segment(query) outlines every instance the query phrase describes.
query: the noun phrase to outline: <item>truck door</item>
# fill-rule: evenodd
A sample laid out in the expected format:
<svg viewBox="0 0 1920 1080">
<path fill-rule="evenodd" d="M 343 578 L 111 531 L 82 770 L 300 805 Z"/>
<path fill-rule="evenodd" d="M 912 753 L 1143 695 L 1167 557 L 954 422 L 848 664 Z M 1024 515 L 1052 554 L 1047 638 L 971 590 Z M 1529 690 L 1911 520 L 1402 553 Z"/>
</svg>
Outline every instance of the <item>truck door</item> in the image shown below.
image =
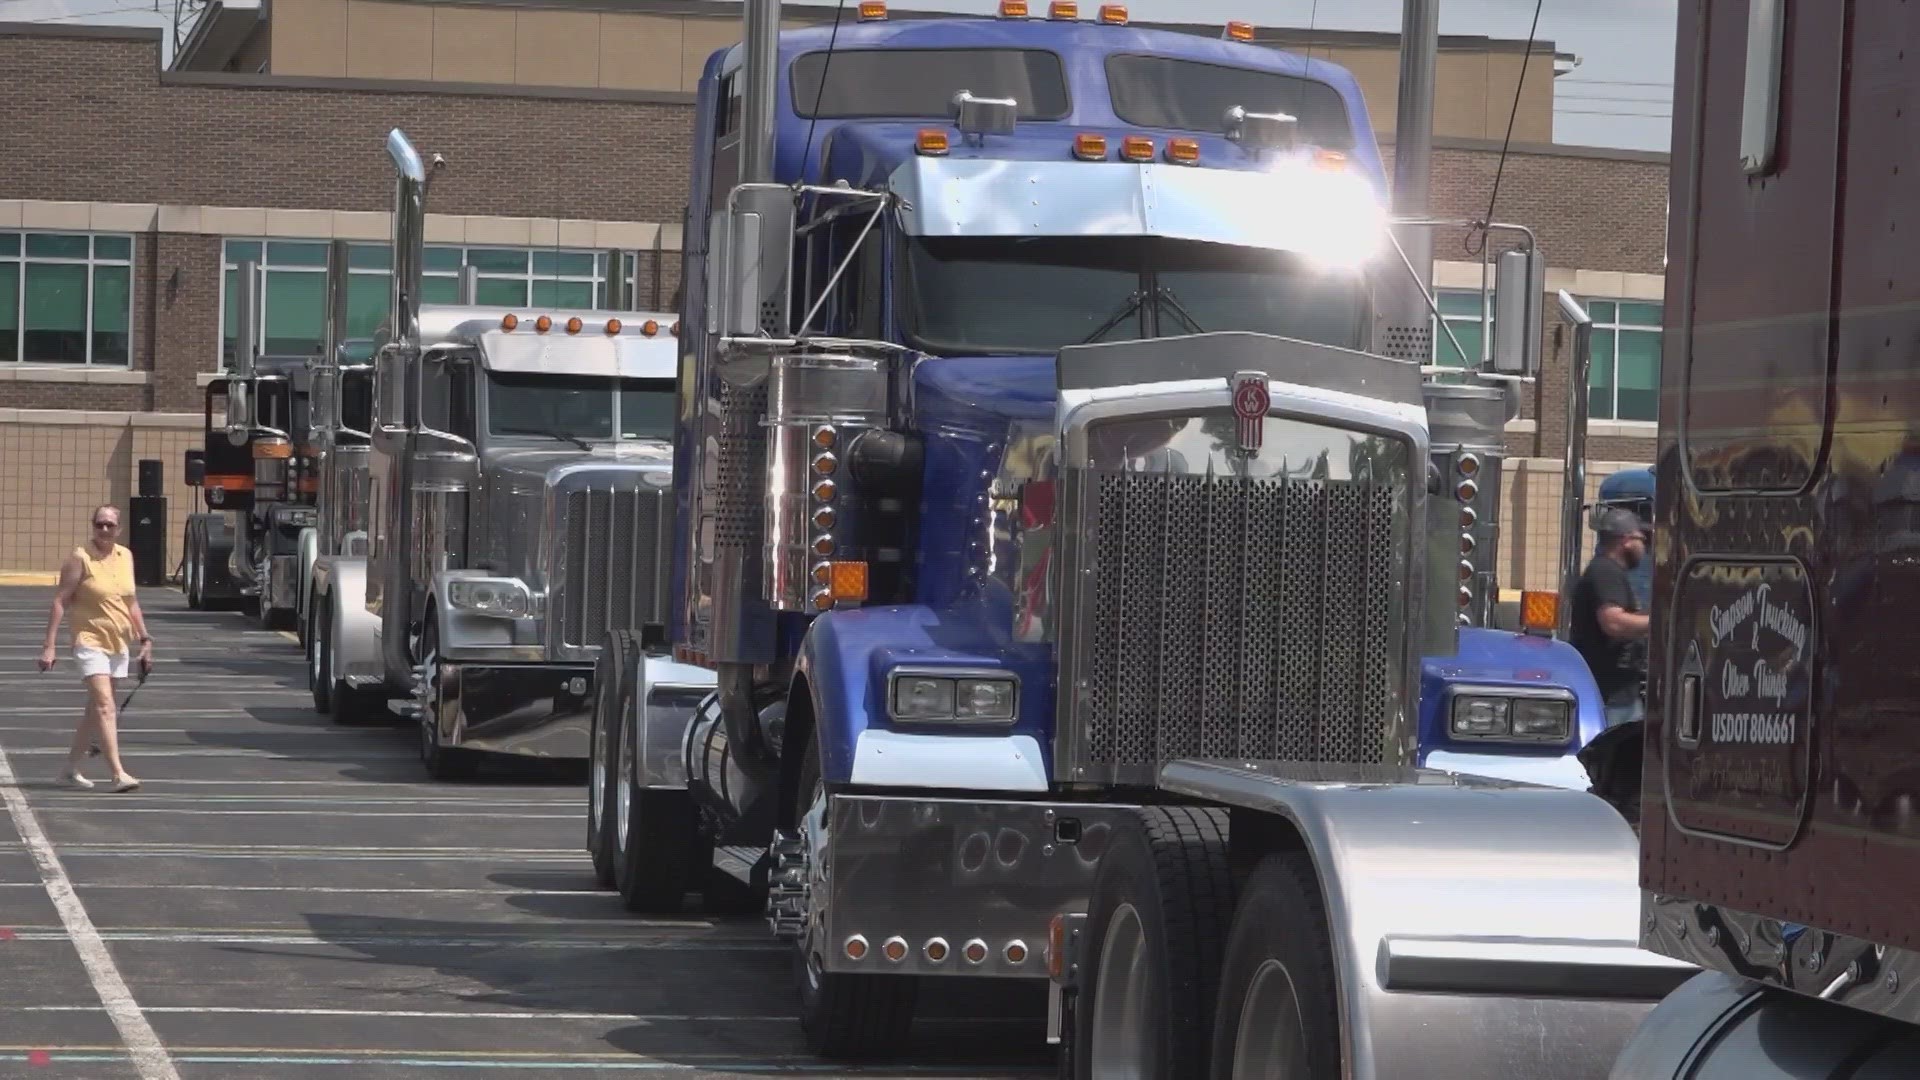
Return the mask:
<svg viewBox="0 0 1920 1080">
<path fill-rule="evenodd" d="M 1672 237 L 1664 360 L 1654 636 L 1659 676 L 1650 689 L 1643 886 L 1728 908 L 1913 947 L 1920 932 L 1908 910 L 1919 879 L 1901 852 L 1920 836 L 1920 680 L 1914 673 L 1920 555 L 1920 269 L 1911 257 L 1911 172 L 1920 167 L 1909 113 L 1917 81 L 1902 53 L 1916 46 L 1920 18 L 1903 6 L 1870 2 L 1776 3 L 1720 1 L 1680 6 L 1680 40 L 1702 43 L 1679 61 L 1676 86 L 1692 89 L 1692 108 L 1676 111 Z"/>
</svg>

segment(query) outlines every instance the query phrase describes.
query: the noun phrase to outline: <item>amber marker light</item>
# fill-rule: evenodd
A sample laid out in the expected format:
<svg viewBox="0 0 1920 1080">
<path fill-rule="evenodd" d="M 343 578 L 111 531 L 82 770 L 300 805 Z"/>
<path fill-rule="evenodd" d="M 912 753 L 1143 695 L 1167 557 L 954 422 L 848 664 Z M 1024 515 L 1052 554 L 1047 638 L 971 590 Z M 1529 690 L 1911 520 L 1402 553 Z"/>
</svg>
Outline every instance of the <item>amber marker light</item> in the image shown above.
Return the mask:
<svg viewBox="0 0 1920 1080">
<path fill-rule="evenodd" d="M 550 330 L 552 326 L 552 320 L 549 316 L 541 315 L 535 320 L 535 327 L 538 332 L 544 333 Z"/>
<path fill-rule="evenodd" d="M 1074 143 L 1074 152 L 1076 157 L 1087 161 L 1103 160 L 1107 153 L 1107 144 L 1104 135 L 1090 133 L 1077 134 Z"/>
<path fill-rule="evenodd" d="M 1524 629 L 1531 631 L 1548 631 L 1556 629 L 1559 621 L 1559 596 L 1556 592 L 1527 590 L 1522 592 L 1521 609 L 1521 622 Z"/>
<path fill-rule="evenodd" d="M 999 7 L 999 14 L 1001 18 L 1016 19 L 1028 18 L 1030 14 L 1028 0 L 1001 0 Z"/>
<path fill-rule="evenodd" d="M 860 21 L 886 20 L 888 16 L 887 4 L 881 0 L 864 0 L 858 6 L 858 16 Z"/>
<path fill-rule="evenodd" d="M 605 326 L 605 332 L 609 335 L 617 335 L 622 331 L 623 325 L 619 319 L 609 319 Z"/>
<path fill-rule="evenodd" d="M 950 144 L 947 132 L 939 129 L 921 129 L 916 136 L 916 151 L 923 156 L 943 156 L 949 152 Z"/>
<path fill-rule="evenodd" d="M 1151 161 L 1154 155 L 1154 144 L 1151 138 L 1143 136 L 1127 136 L 1123 141 L 1120 155 L 1128 161 L 1143 162 Z"/>
<path fill-rule="evenodd" d="M 659 323 L 655 320 L 647 320 L 642 324 L 641 329 L 643 335 L 647 337 L 652 337 L 658 334 L 660 328 Z"/>
<path fill-rule="evenodd" d="M 1200 157 L 1200 147 L 1196 140 L 1184 138 L 1177 138 L 1170 141 L 1167 148 L 1167 156 L 1170 161 L 1182 164 L 1197 164 Z"/>
<path fill-rule="evenodd" d="M 1124 26 L 1128 24 L 1129 18 L 1128 10 L 1124 5 L 1114 4 L 1105 4 L 1099 10 L 1099 21 L 1104 24 Z"/>
<path fill-rule="evenodd" d="M 1049 18 L 1055 20 L 1076 20 L 1079 16 L 1078 4 L 1072 0 L 1055 0 L 1050 4 L 1049 13 Z"/>
<path fill-rule="evenodd" d="M 1226 36 L 1233 41 L 1249 42 L 1253 40 L 1255 35 L 1254 26 L 1250 23 L 1238 21 L 1233 21 L 1226 24 Z"/>
<path fill-rule="evenodd" d="M 501 321 L 501 327 L 506 331 L 510 332 L 516 329 L 519 321 L 516 315 L 509 313 L 504 316 Z"/>
<path fill-rule="evenodd" d="M 580 332 L 584 325 L 583 321 L 578 316 L 568 318 L 566 325 L 566 330 L 568 334 L 576 334 Z"/>
<path fill-rule="evenodd" d="M 865 561 L 837 561 L 830 564 L 832 569 L 830 589 L 835 600 L 865 601 L 868 594 L 868 567 Z"/>
</svg>

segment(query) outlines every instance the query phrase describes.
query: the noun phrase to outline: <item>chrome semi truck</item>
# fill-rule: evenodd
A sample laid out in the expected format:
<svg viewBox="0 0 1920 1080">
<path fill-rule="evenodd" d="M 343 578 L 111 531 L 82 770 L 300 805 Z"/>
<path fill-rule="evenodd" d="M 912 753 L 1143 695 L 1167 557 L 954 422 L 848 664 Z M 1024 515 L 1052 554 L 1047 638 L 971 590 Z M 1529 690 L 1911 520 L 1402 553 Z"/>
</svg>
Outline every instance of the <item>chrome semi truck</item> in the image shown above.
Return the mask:
<svg viewBox="0 0 1920 1080">
<path fill-rule="evenodd" d="M 1003 3 L 998 17 L 894 21 L 873 1 L 847 26 L 779 32 L 778 3 L 752 0 L 741 45 L 713 55 L 700 82 L 675 468 L 674 611 L 666 643 L 620 642 L 595 720 L 588 842 L 601 874 L 635 910 L 675 910 L 716 858 L 765 887 L 770 930 L 792 946 L 801 1022 L 814 1049 L 840 1058 L 900 1047 L 926 977 L 1053 978 L 1055 1031 L 1080 1075 L 1205 1076 L 1222 958 L 1295 947 L 1328 989 L 1307 1003 L 1319 1076 L 1543 1076 L 1594 1080 L 1655 998 L 1691 969 L 1637 948 L 1632 832 L 1588 787 L 1575 757 L 1598 703 L 1589 672 L 1563 640 L 1489 629 L 1496 475 L 1513 388 L 1537 371 L 1545 302 L 1543 258 L 1526 229 L 1486 223 L 1498 338 L 1483 365 L 1431 369 L 1433 308 L 1396 234 L 1458 223 L 1388 217 L 1383 172 L 1359 88 L 1345 70 L 1256 46 L 1239 23 L 1221 40 L 1128 27 L 1125 8 Z M 1239 1002 L 1265 965 L 1234 974 Z"/>
<path fill-rule="evenodd" d="M 597 310 L 503 310 L 467 304 L 420 304 L 427 168 L 403 133 L 394 129 L 386 146 L 397 173 L 390 317 L 374 343 L 367 433 L 364 560 L 336 556 L 314 605 L 337 616 L 320 639 L 334 678 L 378 694 L 418 721 L 422 761 L 436 779 L 470 775 L 483 753 L 569 759 L 587 757 L 587 718 L 601 638 L 613 630 L 657 638 L 667 619 L 667 551 L 673 521 L 671 440 L 677 323 L 657 313 Z"/>
</svg>

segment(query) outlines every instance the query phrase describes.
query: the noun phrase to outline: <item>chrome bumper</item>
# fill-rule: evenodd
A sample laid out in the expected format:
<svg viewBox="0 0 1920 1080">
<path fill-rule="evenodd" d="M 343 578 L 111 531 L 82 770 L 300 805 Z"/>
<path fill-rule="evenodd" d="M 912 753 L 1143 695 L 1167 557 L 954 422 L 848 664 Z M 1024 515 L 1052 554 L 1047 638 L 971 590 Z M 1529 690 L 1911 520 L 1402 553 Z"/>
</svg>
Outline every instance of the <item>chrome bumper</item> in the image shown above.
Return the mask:
<svg viewBox="0 0 1920 1080">
<path fill-rule="evenodd" d="M 832 863 L 826 920 L 829 972 L 1046 978 L 1048 930 L 1054 915 L 1086 912 L 1099 861 L 1115 823 L 1135 812 L 1132 806 L 1008 801 L 925 799 L 864 795 L 834 795 L 830 806 Z M 860 960 L 851 958 L 845 945 L 857 936 L 866 944 Z M 906 948 L 898 961 L 887 957 L 887 944 L 897 937 Z M 968 945 L 978 941 L 984 956 L 969 958 Z M 934 942 L 944 942 L 945 950 L 928 950 Z"/>
<path fill-rule="evenodd" d="M 435 725 L 440 745 L 528 757 L 587 759 L 594 689 L 593 668 L 569 665 L 491 665 L 442 663 L 441 670 L 441 709 Z"/>
</svg>

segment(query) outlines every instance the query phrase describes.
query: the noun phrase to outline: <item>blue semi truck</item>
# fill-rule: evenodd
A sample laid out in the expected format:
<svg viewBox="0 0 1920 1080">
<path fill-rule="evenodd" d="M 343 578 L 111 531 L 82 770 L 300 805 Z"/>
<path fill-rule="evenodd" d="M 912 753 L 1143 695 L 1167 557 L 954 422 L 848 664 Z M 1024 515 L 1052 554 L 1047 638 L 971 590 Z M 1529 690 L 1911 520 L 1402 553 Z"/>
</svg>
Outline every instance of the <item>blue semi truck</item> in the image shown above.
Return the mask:
<svg viewBox="0 0 1920 1080">
<path fill-rule="evenodd" d="M 1435 316 L 1390 231 L 1454 223 L 1390 221 L 1385 178 L 1359 87 L 1344 69 L 1251 44 L 1251 27 L 1230 23 L 1220 39 L 1128 26 L 1125 8 L 1002 2 L 999 17 L 895 20 L 871 0 L 830 26 L 780 32 L 778 0 L 748 0 L 742 43 L 711 56 L 700 79 L 684 261 L 670 622 L 605 640 L 596 674 L 588 837 L 598 876 L 636 911 L 676 910 L 726 865 L 763 895 L 772 932 L 793 944 L 802 1023 L 813 1048 L 839 1058 L 895 1049 L 913 1020 L 915 976 L 1053 978 L 1055 1038 L 1130 1053 L 1117 1029 L 1073 1024 L 1102 967 L 1074 943 L 1118 935 L 1115 900 L 1168 843 L 1192 849 L 1180 864 L 1228 881 L 1225 858 L 1324 852 L 1310 870 L 1348 899 L 1411 886 L 1387 850 L 1408 841 L 1449 870 L 1430 890 L 1405 930 L 1503 937 L 1503 961 L 1476 975 L 1429 957 L 1426 978 L 1479 982 L 1419 1019 L 1474 1030 L 1473 1046 L 1416 1047 L 1398 1034 L 1354 1054 L 1446 1071 L 1491 1059 L 1533 1076 L 1541 1025 L 1572 1021 L 1609 1047 L 1639 1014 L 1633 993 L 1592 989 L 1637 971 L 1631 836 L 1586 789 L 1575 754 L 1601 727 L 1592 675 L 1564 641 L 1491 627 L 1504 426 L 1539 360 L 1544 261 L 1526 229 L 1481 223 L 1514 244 L 1490 261 L 1497 339 L 1482 365 L 1462 373 L 1428 367 Z M 1143 1036 L 1189 1029 L 1200 996 L 1162 989 L 1161 1012 L 1137 1016 Z M 1235 912 L 1224 890 L 1207 910 L 1216 944 Z M 1376 1002 L 1353 1001 L 1383 1031 L 1408 1018 Z"/>
</svg>

